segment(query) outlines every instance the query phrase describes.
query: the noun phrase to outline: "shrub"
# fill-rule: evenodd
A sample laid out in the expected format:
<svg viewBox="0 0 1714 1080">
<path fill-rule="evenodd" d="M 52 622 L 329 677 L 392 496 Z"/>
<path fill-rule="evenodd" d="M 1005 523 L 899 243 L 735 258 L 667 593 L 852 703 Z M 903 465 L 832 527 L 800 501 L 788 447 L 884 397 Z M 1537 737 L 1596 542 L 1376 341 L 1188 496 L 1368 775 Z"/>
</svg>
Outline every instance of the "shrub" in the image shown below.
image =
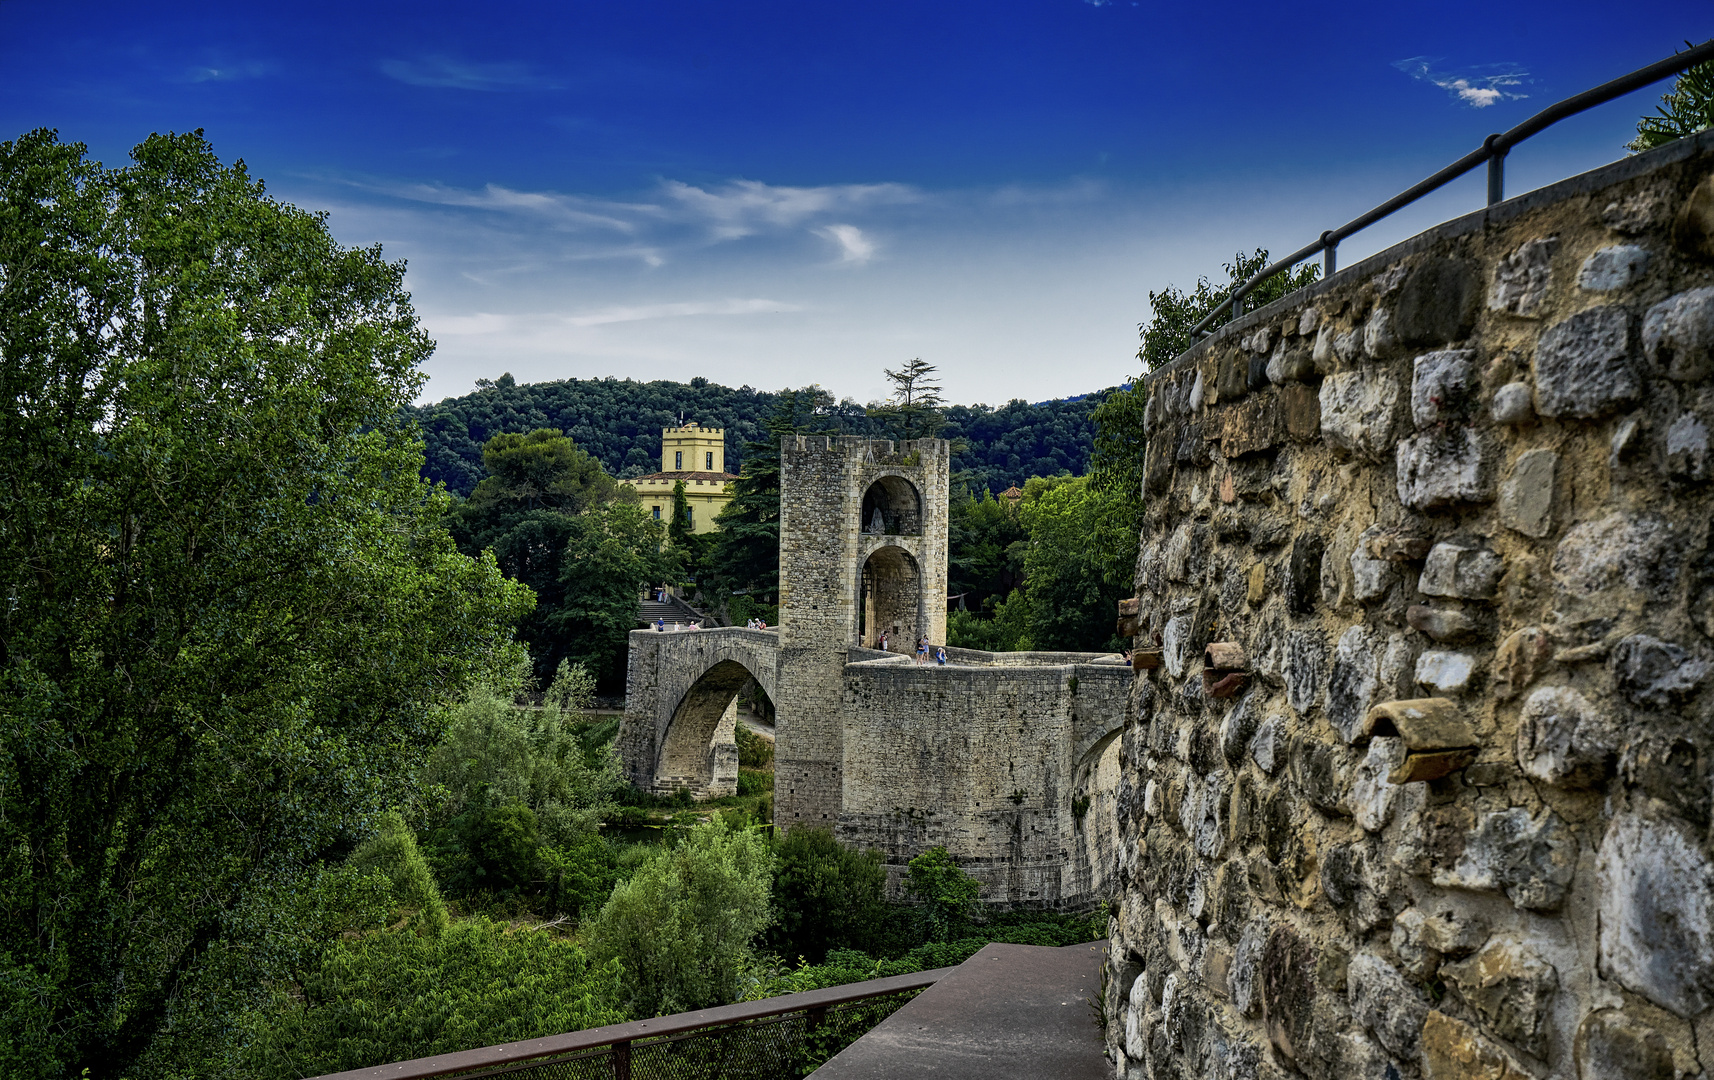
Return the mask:
<svg viewBox="0 0 1714 1080">
<path fill-rule="evenodd" d="M 622 1022 L 626 1018 L 617 1006 L 621 973 L 617 963 L 594 964 L 576 944 L 541 932 L 514 930 L 480 917 L 457 922 L 437 936 L 386 931 L 332 944 L 319 964 L 300 976 L 299 995 L 280 990 L 272 1010 L 250 1018 L 253 1032 L 243 1073 L 271 1078 L 316 1075 Z"/>
<path fill-rule="evenodd" d="M 980 890 L 980 885 L 959 867 L 944 847 L 935 847 L 911 860 L 908 866 L 908 885 L 912 893 L 921 900 L 926 936 L 932 941 L 946 941 L 955 929 L 961 929 L 968 920 Z"/>
<path fill-rule="evenodd" d="M 431 933 L 440 933 L 448 925 L 448 913 L 439 889 L 412 832 L 397 812 L 390 811 L 378 818 L 376 834 L 358 847 L 349 860 L 352 869 L 382 874 L 389 884 L 393 905 L 393 921 L 407 920 L 418 929 Z"/>
<path fill-rule="evenodd" d="M 662 850 L 616 888 L 599 913 L 585 925 L 583 934 L 593 956 L 602 962 L 617 960 L 627 974 L 625 1005 L 635 1016 L 644 1017 L 708 1007 L 736 1000 L 742 971 L 752 961 L 751 941 L 770 922 L 769 895 L 773 858 L 764 842 L 751 831 L 732 831 L 718 820 L 694 826 L 676 847 Z"/>
<path fill-rule="evenodd" d="M 774 754 L 774 741 L 751 731 L 740 722 L 735 729 L 735 739 L 738 751 L 739 766 L 764 770 L 772 765 Z"/>
<path fill-rule="evenodd" d="M 774 899 L 777 919 L 769 934 L 769 945 L 787 957 L 798 956 L 819 964 L 832 948 L 870 948 L 875 929 L 885 919 L 885 876 L 879 851 L 860 852 L 837 843 L 830 830 L 799 827 L 790 831 L 775 843 Z"/>
</svg>

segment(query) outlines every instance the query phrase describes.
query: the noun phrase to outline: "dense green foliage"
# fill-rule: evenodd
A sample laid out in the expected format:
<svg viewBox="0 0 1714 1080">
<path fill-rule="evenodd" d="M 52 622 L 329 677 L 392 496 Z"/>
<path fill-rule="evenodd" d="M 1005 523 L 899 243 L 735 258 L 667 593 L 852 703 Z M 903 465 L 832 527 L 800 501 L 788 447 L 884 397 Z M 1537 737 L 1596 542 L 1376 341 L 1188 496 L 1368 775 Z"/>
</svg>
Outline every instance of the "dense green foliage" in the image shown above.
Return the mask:
<svg viewBox="0 0 1714 1080">
<path fill-rule="evenodd" d="M 424 794 L 417 812 L 437 877 L 456 896 L 573 915 L 604 900 L 617 877 L 613 854 L 596 829 L 610 815 L 622 784 L 615 755 L 604 745 L 591 746 L 584 738 L 588 726 L 578 711 L 588 704 L 589 680 L 578 668 L 566 667 L 557 680 L 574 684 L 558 696 L 570 709 L 523 710 L 512 706 L 513 685 L 475 687 L 455 711 L 446 735 L 423 768 Z"/>
<path fill-rule="evenodd" d="M 1030 635 L 1034 649 L 1072 651 L 1116 650 L 1121 644 L 1114 635 L 1118 599 L 1132 594 L 1137 544 L 1136 500 L 1126 497 L 1128 493 L 1103 490 L 1087 477 L 1031 479 L 1019 508 L 1029 534 L 1025 571 L 1030 606 L 1029 617 Z"/>
<path fill-rule="evenodd" d="M 583 929 L 591 955 L 601 961 L 617 959 L 627 974 L 624 986 L 626 1008 L 635 1016 L 652 1016 L 707 1007 L 738 999 L 743 972 L 755 961 L 751 943 L 772 919 L 769 897 L 774 857 L 765 842 L 752 830 L 731 830 L 718 820 L 698 825 L 674 848 L 664 850 L 616 888 L 598 914 Z"/>
<path fill-rule="evenodd" d="M 407 931 L 373 933 L 338 942 L 300 976 L 297 995 L 281 992 L 271 1013 L 256 1018 L 242 1073 L 281 1080 L 358 1068 L 622 1022 L 628 1018 L 617 1006 L 623 974 L 617 962 L 592 963 L 582 948 L 565 939 L 476 917 L 455 923 L 443 932 L 423 935 Z"/>
<path fill-rule="evenodd" d="M 1714 127 L 1714 62 L 1705 62 L 1688 69 L 1675 80 L 1672 89 L 1663 95 L 1655 114 L 1641 117 L 1637 126 L 1638 135 L 1626 147 L 1633 152 L 1641 152 Z"/>
<path fill-rule="evenodd" d="M 962 597 L 964 608 L 973 613 L 986 609 L 991 598 L 1001 600 L 1023 582 L 1027 532 L 1017 506 L 984 490 L 978 496 L 966 488 L 952 494 L 948 522 L 948 595 Z"/>
<path fill-rule="evenodd" d="M 421 482 L 422 443 L 404 419 L 429 348 L 403 289 L 403 265 L 336 244 L 322 218 L 271 200 L 241 166 L 224 166 L 199 135 L 152 137 L 134 150 L 132 166 L 108 170 L 41 130 L 0 146 L 0 569 L 0 1013 L 0 1075 L 13 1076 L 209 1074 L 234 1035 L 233 1017 L 265 994 L 271 978 L 322 946 L 341 877 L 334 867 L 440 738 L 446 704 L 476 671 L 495 666 L 530 598 L 488 559 L 459 555 L 443 524 L 448 502 Z"/>
<path fill-rule="evenodd" d="M 910 860 L 908 867 L 908 887 L 919 903 L 928 941 L 947 941 L 956 930 L 962 930 L 968 923 L 980 890 L 979 884 L 958 866 L 945 847 L 937 846 Z"/>
<path fill-rule="evenodd" d="M 614 482 L 596 460 L 555 429 L 537 429 L 526 434 L 498 433 L 482 448 L 486 475 L 451 516 L 451 527 L 461 549 L 472 555 L 491 550 L 504 574 L 530 587 L 538 597 L 535 608 L 519 627 L 518 638 L 528 646 L 538 674 L 545 676 L 569 658 L 603 679 L 615 680 L 622 674 L 626 635 L 635 625 L 638 598 L 647 586 L 676 578 L 682 569 L 681 555 L 666 545 L 665 531 L 640 505 L 634 492 Z"/>
<path fill-rule="evenodd" d="M 637 476 L 659 470 L 660 430 L 684 417 L 726 430 L 728 472 L 738 473 L 751 454 L 750 444 L 778 442 L 768 430 L 768 420 L 777 414 L 782 394 L 742 387 L 736 390 L 710 383 L 602 379 L 520 384 L 504 378 L 489 387 L 414 410 L 428 444 L 424 475 L 458 494 L 469 494 L 484 475 L 482 447 L 493 435 L 556 428 L 599 461 L 615 477 Z M 1015 399 L 1001 406 L 951 405 L 943 409 L 945 424 L 938 435 L 960 442 L 951 467 L 976 490 L 1001 491 L 1034 475 L 1082 474 L 1088 470 L 1093 430 L 1090 414 L 1109 390 L 1033 404 Z M 798 419 L 816 430 L 896 438 L 898 426 L 886 415 L 871 417 L 866 406 L 849 400 L 835 403 L 818 387 L 796 391 Z"/>
<path fill-rule="evenodd" d="M 768 936 L 769 946 L 782 956 L 797 956 L 819 964 L 830 948 L 869 948 L 886 917 L 884 898 L 885 876 L 879 852 L 859 852 L 836 843 L 830 830 L 804 827 L 791 830 L 775 844 L 776 865 L 773 887 L 775 919 Z"/>
<path fill-rule="evenodd" d="M 1194 289 L 1187 293 L 1170 284 L 1159 292 L 1149 292 L 1150 322 L 1138 325 L 1141 341 L 1138 356 L 1146 372 L 1151 372 L 1179 356 L 1193 344 L 1191 330 L 1230 295 L 1234 288 L 1269 264 L 1269 252 L 1258 247 L 1251 255 L 1236 253 L 1233 262 L 1222 264 L 1228 279 L 1227 284 L 1216 286 L 1205 277 L 1199 278 Z M 1317 280 L 1320 275 L 1320 265 L 1306 263 L 1279 273 L 1261 283 L 1243 298 L 1245 309 L 1253 311 Z M 1212 322 L 1209 329 L 1213 330 L 1232 320 L 1229 308 Z"/>
<path fill-rule="evenodd" d="M 881 423 L 883 432 L 895 440 L 905 440 L 934 437 L 946 423 L 942 386 L 933 380 L 936 367 L 916 357 L 896 369 L 883 369 L 884 376 L 893 386 L 893 391 L 885 401 L 867 408 L 868 417 Z"/>
</svg>

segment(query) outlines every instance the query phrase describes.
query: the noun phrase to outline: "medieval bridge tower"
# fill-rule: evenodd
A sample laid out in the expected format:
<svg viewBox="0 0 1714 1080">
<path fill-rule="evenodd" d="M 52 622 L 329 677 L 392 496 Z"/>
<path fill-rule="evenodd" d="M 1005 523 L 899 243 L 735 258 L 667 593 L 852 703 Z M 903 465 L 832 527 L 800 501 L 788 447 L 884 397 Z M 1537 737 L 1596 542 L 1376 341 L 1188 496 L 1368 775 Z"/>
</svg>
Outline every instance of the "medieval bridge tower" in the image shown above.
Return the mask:
<svg viewBox="0 0 1714 1080">
<path fill-rule="evenodd" d="M 892 652 L 910 651 L 919 637 L 945 642 L 950 443 L 936 438 L 902 441 L 799 436 L 786 438 L 782 450 L 780 545 L 780 674 L 777 713 L 775 817 L 782 826 L 837 821 L 841 805 L 844 750 L 842 706 L 844 669 L 854 649 L 874 648 L 885 631 Z"/>
<path fill-rule="evenodd" d="M 736 790 L 735 697 L 753 677 L 775 702 L 775 823 L 779 828 L 828 827 L 843 844 L 884 852 L 890 892 L 900 895 L 908 861 L 933 846 L 945 846 L 979 882 L 986 902 L 1058 908 L 1088 906 L 1101 895 L 1114 848 L 1101 809 L 1111 800 L 1118 775 L 1117 735 L 1123 724 L 1133 671 L 1115 655 L 1079 653 L 989 653 L 948 647 L 948 665 L 914 663 L 916 640 L 945 643 L 950 445 L 935 438 L 895 442 L 854 437 L 795 436 L 782 444 L 779 627 L 765 631 L 726 627 L 679 633 L 636 631 L 631 634 L 626 711 L 618 746 L 631 783 L 659 793 L 685 788 L 701 799 Z"/>
</svg>

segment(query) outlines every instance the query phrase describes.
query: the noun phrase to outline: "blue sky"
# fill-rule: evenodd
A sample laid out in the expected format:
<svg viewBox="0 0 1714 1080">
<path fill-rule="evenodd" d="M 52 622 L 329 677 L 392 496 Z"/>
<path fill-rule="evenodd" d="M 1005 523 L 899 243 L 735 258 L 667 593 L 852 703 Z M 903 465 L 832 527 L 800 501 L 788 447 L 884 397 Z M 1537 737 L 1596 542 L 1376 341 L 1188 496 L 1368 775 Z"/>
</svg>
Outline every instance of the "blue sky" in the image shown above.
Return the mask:
<svg viewBox="0 0 1714 1080">
<path fill-rule="evenodd" d="M 264 5 L 0 0 L 0 139 L 48 125 L 111 164 L 151 131 L 203 129 L 224 159 L 243 158 L 279 198 L 328 212 L 337 237 L 406 259 L 418 311 L 438 345 L 426 398 L 458 394 L 505 370 L 526 382 L 567 377 L 706 378 L 767 389 L 816 383 L 864 401 L 882 394 L 881 369 L 917 355 L 939 366 L 952 401 L 1042 400 L 1111 385 L 1135 372 L 1136 324 L 1148 317 L 1147 292 L 1213 274 L 1239 248 L 1291 249 L 1375 204 L 1543 106 L 1714 34 L 1714 4 L 1700 2 L 1253 5 L 1071 0 L 1000 3 L 363 3 Z M 1616 159 L 1658 88 L 1564 124 L 1513 153 L 1508 170 L 1513 193 Z M 1344 245 L 1346 262 L 1481 203 L 1479 174 Z"/>
</svg>

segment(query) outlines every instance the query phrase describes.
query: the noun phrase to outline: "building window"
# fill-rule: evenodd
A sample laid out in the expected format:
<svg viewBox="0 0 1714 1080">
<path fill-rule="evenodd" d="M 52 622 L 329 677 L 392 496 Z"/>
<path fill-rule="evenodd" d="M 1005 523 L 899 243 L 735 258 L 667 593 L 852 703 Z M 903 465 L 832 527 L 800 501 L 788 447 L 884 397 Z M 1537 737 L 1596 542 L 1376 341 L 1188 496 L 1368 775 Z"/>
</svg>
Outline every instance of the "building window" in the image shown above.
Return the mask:
<svg viewBox="0 0 1714 1080">
<path fill-rule="evenodd" d="M 705 467 L 707 471 L 713 471 L 714 467 L 714 456 L 712 452 L 705 452 Z"/>
<path fill-rule="evenodd" d="M 687 527 L 694 527 L 694 508 L 688 505 L 685 510 L 685 522 Z"/>
<path fill-rule="evenodd" d="M 660 521 L 662 508 L 657 505 L 653 507 L 653 518 Z"/>
<path fill-rule="evenodd" d="M 683 471 L 683 451 L 679 451 L 675 453 L 675 470 Z"/>
</svg>

